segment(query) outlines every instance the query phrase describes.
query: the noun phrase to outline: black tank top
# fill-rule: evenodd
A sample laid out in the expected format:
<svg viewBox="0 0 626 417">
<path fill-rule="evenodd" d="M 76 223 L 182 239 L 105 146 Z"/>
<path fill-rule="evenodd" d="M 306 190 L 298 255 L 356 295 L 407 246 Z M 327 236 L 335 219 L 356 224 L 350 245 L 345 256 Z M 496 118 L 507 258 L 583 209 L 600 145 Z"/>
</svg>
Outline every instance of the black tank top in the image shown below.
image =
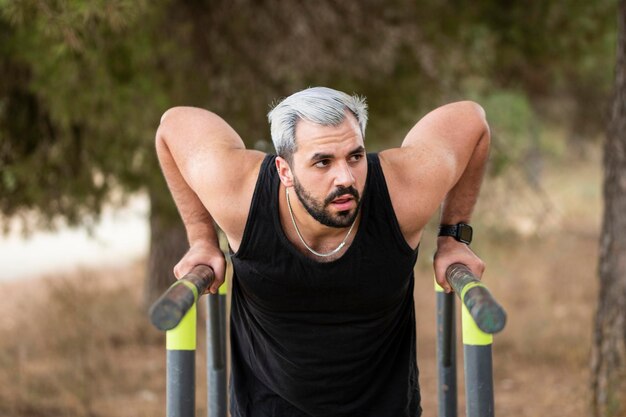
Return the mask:
<svg viewBox="0 0 626 417">
<path fill-rule="evenodd" d="M 319 263 L 301 254 L 287 238 L 280 223 L 278 204 L 279 180 L 275 167 L 275 156 L 269 154 L 262 163 L 240 248 L 232 257 L 234 268 L 231 311 L 232 374 L 231 379 L 231 416 L 236 417 L 412 417 L 421 415 L 415 345 L 415 318 L 413 298 L 414 277 L 413 270 L 418 251 L 409 247 L 400 231 L 377 154 L 368 154 L 368 173 L 362 204 L 362 218 L 354 240 L 343 256 L 333 262 Z"/>
</svg>

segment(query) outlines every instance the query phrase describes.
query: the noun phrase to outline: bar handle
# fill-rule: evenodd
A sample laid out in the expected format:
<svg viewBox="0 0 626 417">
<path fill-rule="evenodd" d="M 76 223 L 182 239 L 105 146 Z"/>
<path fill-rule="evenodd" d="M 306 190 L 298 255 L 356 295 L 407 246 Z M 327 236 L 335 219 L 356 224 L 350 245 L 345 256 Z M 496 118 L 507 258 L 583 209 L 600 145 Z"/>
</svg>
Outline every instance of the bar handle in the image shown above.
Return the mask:
<svg viewBox="0 0 626 417">
<path fill-rule="evenodd" d="M 467 266 L 457 263 L 449 266 L 446 272 L 446 278 L 469 312 L 479 329 L 486 333 L 491 334 L 497 333 L 505 327 L 506 321 L 506 313 L 502 307 L 494 298 L 484 284 L 474 276 Z"/>
<path fill-rule="evenodd" d="M 149 314 L 152 324 L 160 330 L 165 331 L 170 330 L 177 326 L 187 312 L 191 307 L 212 283 L 215 278 L 214 272 L 212 268 L 206 265 L 196 265 L 190 272 L 170 286 L 153 304 L 149 310 Z"/>
</svg>

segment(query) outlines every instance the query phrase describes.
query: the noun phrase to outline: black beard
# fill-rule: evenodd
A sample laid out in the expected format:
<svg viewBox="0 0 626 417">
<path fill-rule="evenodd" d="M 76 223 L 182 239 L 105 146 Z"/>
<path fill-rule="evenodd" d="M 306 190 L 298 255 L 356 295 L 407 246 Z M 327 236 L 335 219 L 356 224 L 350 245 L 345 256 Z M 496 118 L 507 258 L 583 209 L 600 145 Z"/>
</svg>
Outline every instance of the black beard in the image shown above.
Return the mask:
<svg viewBox="0 0 626 417">
<path fill-rule="evenodd" d="M 356 218 L 359 212 L 361 200 L 358 192 L 353 186 L 345 187 L 341 186 L 334 190 L 323 202 L 319 202 L 308 193 L 294 176 L 294 189 L 300 202 L 311 216 L 320 223 L 326 226 L 336 228 L 344 228 L 350 226 Z M 351 194 L 355 199 L 357 206 L 353 211 L 349 210 L 339 212 L 336 214 L 331 214 L 328 208 L 332 201 L 338 197 L 346 194 Z"/>
</svg>

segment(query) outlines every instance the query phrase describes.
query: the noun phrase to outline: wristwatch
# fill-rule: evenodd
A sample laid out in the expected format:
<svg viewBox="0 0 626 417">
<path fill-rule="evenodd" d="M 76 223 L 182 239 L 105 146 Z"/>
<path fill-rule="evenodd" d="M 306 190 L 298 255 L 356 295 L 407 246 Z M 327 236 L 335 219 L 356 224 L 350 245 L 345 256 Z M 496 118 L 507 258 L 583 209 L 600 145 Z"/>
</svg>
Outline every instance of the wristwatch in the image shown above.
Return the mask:
<svg viewBox="0 0 626 417">
<path fill-rule="evenodd" d="M 439 231 L 438 236 L 449 236 L 453 237 L 458 241 L 464 243 L 468 245 L 471 243 L 473 235 L 473 230 L 471 226 L 465 223 L 459 223 L 455 225 L 439 225 Z"/>
</svg>

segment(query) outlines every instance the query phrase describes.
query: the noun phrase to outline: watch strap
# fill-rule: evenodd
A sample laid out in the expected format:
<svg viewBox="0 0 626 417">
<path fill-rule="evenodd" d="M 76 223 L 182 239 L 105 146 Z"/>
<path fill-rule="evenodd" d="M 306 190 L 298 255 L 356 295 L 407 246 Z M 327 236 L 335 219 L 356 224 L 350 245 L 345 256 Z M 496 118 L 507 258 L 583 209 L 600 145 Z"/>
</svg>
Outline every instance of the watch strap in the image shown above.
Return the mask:
<svg viewBox="0 0 626 417">
<path fill-rule="evenodd" d="M 465 223 L 459 223 L 455 225 L 440 225 L 439 228 L 438 236 L 447 236 L 454 237 L 458 241 L 469 245 L 471 243 L 473 235 L 473 230 L 471 226 Z"/>
</svg>

